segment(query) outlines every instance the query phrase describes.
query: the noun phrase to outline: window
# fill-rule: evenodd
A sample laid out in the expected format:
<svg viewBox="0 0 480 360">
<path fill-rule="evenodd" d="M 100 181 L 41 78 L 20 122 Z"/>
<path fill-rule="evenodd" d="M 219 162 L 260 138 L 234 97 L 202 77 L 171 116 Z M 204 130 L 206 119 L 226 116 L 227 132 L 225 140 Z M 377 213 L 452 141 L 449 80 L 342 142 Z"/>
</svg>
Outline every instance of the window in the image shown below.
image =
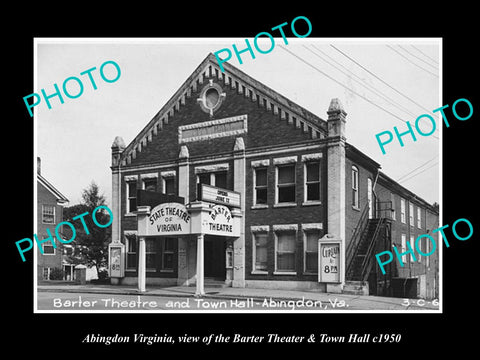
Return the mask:
<svg viewBox="0 0 480 360">
<path fill-rule="evenodd" d="M 136 269 L 137 267 L 137 243 L 136 234 L 132 233 L 128 233 L 130 234 L 125 234 L 126 248 L 126 269 Z"/>
<path fill-rule="evenodd" d="M 430 241 L 426 241 L 424 254 L 430 254 L 431 248 L 430 250 L 431 245 Z M 430 256 L 426 256 L 426 266 L 427 268 L 430 267 Z"/>
<path fill-rule="evenodd" d="M 417 227 L 420 229 L 422 227 L 421 220 L 421 208 L 417 207 Z"/>
<path fill-rule="evenodd" d="M 369 177 L 367 180 L 367 198 L 369 210 L 368 212 L 369 214 L 369 219 L 372 219 L 374 214 L 374 210 L 373 193 L 372 181 Z"/>
<path fill-rule="evenodd" d="M 411 203 L 409 203 L 409 225 L 413 227 L 414 225 L 414 205 Z"/>
<path fill-rule="evenodd" d="M 228 189 L 227 184 L 227 173 L 226 171 L 222 171 L 220 172 L 216 172 L 208 173 L 206 172 L 197 174 L 197 183 L 205 184 L 214 186 L 226 189 Z"/>
<path fill-rule="evenodd" d="M 227 187 L 227 172 L 216 172 L 218 173 L 214 173 L 214 186 L 226 189 Z"/>
<path fill-rule="evenodd" d="M 391 218 L 394 220 L 396 220 L 395 202 L 395 196 L 392 192 L 391 195 Z"/>
<path fill-rule="evenodd" d="M 411 235 L 410 238 L 410 246 L 413 251 L 415 244 L 414 242 L 415 240 L 413 235 Z M 415 261 L 414 255 L 412 250 L 412 252 L 410 254 L 410 260 L 411 262 Z"/>
<path fill-rule="evenodd" d="M 406 252 L 407 248 L 406 241 L 406 236 L 407 235 L 403 234 L 401 236 L 401 252 L 402 254 Z M 401 259 L 403 264 L 405 265 L 407 263 L 407 259 L 406 255 L 402 255 L 402 257 Z"/>
<path fill-rule="evenodd" d="M 283 272 L 295 272 L 295 255 L 296 243 L 295 238 L 296 233 L 292 231 L 282 231 L 276 233 L 276 271 Z"/>
<path fill-rule="evenodd" d="M 145 244 L 146 266 L 146 270 L 151 271 L 156 271 L 156 260 L 157 252 L 156 243 L 157 245 L 156 239 L 149 238 L 145 238 Z"/>
<path fill-rule="evenodd" d="M 55 249 L 52 242 L 50 241 L 42 243 L 43 254 L 46 255 L 55 255 Z M 44 235 L 43 238 L 44 239 L 48 238 L 49 237 Z"/>
<path fill-rule="evenodd" d="M 305 234 L 305 246 L 304 244 L 305 254 L 304 271 L 307 273 L 318 273 L 318 240 L 320 237 L 320 231 L 306 231 Z"/>
<path fill-rule="evenodd" d="M 163 238 L 162 241 L 162 259 L 161 270 L 164 271 L 173 271 L 174 269 L 174 260 L 175 250 L 176 238 Z"/>
<path fill-rule="evenodd" d="M 405 199 L 401 199 L 401 221 L 402 223 L 406 223 L 406 208 Z"/>
<path fill-rule="evenodd" d="M 358 209 L 360 205 L 359 206 L 359 201 L 358 182 L 358 168 L 354 166 L 352 166 L 352 205 L 353 207 Z"/>
<path fill-rule="evenodd" d="M 295 164 L 291 164 L 289 165 L 281 166 L 277 166 L 277 203 L 295 203 Z"/>
<path fill-rule="evenodd" d="M 54 224 L 55 222 L 55 206 L 53 205 L 42 205 L 42 223 L 47 224 Z"/>
<path fill-rule="evenodd" d="M 267 204 L 267 168 L 256 168 L 254 171 L 255 182 L 254 197 L 254 205 L 259 204 Z"/>
<path fill-rule="evenodd" d="M 48 267 L 44 267 L 43 269 L 42 276 L 43 280 L 49 280 L 50 278 L 50 268 Z"/>
<path fill-rule="evenodd" d="M 306 162 L 305 165 L 305 174 L 306 172 L 305 179 L 306 177 L 305 186 L 305 201 L 320 201 L 320 162 Z"/>
<path fill-rule="evenodd" d="M 157 191 L 157 179 L 155 178 L 145 178 L 143 181 L 143 189 L 149 191 Z"/>
<path fill-rule="evenodd" d="M 254 233 L 253 235 L 254 247 L 253 245 L 254 253 L 254 271 L 267 271 L 267 250 L 268 232 L 260 232 L 258 233 Z"/>
<path fill-rule="evenodd" d="M 176 194 L 175 187 L 175 178 L 173 177 L 163 178 L 163 192 L 168 195 L 174 195 Z"/>
<path fill-rule="evenodd" d="M 127 185 L 126 198 L 127 196 L 126 212 L 129 213 L 135 211 L 136 211 L 137 207 L 136 198 L 137 185 L 136 181 L 129 181 L 128 183 L 127 181 Z"/>
</svg>

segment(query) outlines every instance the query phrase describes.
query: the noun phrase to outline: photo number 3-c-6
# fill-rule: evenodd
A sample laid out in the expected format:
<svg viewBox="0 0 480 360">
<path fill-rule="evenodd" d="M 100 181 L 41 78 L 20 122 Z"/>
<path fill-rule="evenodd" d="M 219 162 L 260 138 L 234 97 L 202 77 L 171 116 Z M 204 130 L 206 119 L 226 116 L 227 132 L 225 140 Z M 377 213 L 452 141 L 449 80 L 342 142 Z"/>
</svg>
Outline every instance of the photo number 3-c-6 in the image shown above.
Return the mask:
<svg viewBox="0 0 480 360">
<path fill-rule="evenodd" d="M 408 307 L 409 306 L 418 306 L 422 307 L 426 305 L 426 304 L 430 304 L 434 306 L 439 306 L 439 302 L 438 299 L 434 299 L 430 301 L 422 299 L 403 299 L 403 301 L 401 305 Z"/>
</svg>

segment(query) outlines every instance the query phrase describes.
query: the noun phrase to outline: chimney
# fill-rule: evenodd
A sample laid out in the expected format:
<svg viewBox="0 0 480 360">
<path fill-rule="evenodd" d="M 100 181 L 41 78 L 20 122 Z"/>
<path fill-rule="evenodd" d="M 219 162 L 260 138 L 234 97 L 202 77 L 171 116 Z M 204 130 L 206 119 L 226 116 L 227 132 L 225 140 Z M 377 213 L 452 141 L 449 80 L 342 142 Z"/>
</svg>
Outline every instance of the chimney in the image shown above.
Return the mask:
<svg viewBox="0 0 480 360">
<path fill-rule="evenodd" d="M 37 172 L 40 176 L 41 174 L 41 158 L 39 157 L 37 157 Z"/>
</svg>

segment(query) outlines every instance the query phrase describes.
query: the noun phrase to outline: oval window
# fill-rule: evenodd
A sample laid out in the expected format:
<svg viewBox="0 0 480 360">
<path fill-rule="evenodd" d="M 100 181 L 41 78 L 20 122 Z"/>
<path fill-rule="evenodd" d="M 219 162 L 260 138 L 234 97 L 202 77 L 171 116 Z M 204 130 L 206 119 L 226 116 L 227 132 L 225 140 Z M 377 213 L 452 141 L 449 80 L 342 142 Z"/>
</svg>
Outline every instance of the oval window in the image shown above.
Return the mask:
<svg viewBox="0 0 480 360">
<path fill-rule="evenodd" d="M 207 108 L 212 109 L 217 105 L 220 96 L 218 91 L 215 88 L 211 88 L 207 90 L 205 94 L 205 104 Z"/>
</svg>

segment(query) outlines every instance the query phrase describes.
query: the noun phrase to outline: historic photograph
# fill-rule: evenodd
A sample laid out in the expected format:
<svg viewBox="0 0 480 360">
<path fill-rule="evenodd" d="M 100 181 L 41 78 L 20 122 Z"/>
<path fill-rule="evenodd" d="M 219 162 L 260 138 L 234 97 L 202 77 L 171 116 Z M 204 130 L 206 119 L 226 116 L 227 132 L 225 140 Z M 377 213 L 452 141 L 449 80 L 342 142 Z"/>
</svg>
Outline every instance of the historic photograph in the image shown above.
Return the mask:
<svg viewBox="0 0 480 360">
<path fill-rule="evenodd" d="M 21 256 L 28 251 L 34 251 L 35 312 L 442 312 L 442 246 L 445 235 L 440 221 L 442 180 L 441 136 L 443 123 L 469 117 L 470 102 L 463 98 L 445 108 L 442 98 L 442 40 L 438 38 L 310 38 L 306 19 L 299 17 L 294 25 L 252 38 L 91 39 L 35 38 L 35 88 L 37 92 L 25 97 L 25 111 L 31 113 L 35 128 L 35 192 L 36 204 L 35 245 L 17 244 Z M 446 235 L 465 238 L 470 224 L 457 220 Z"/>
</svg>

